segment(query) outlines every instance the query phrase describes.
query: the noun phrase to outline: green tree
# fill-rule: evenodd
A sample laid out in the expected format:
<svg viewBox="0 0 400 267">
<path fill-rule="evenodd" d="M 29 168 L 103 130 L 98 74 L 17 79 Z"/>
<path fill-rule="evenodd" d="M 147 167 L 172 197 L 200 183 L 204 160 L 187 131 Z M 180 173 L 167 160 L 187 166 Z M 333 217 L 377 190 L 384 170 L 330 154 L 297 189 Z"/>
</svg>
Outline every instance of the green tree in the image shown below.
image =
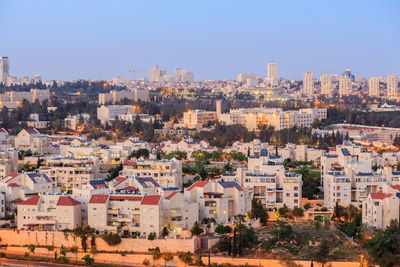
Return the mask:
<svg viewBox="0 0 400 267">
<path fill-rule="evenodd" d="M 33 253 L 35 252 L 35 250 L 36 246 L 34 244 L 30 244 L 28 247 L 29 251 Z"/>
<path fill-rule="evenodd" d="M 160 259 L 162 255 L 161 256 L 160 248 L 158 247 L 151 249 L 148 250 L 151 252 L 153 261 L 153 266 L 154 264 L 154 262 L 159 259 Z"/>
<path fill-rule="evenodd" d="M 178 257 L 185 265 L 186 267 L 189 263 L 190 264 L 193 262 L 193 258 L 190 252 L 188 251 L 189 252 L 184 252 L 179 254 Z"/>
<path fill-rule="evenodd" d="M 227 225 L 227 226 L 222 225 L 224 224 L 220 224 L 216 227 L 215 232 L 221 235 L 230 233 L 232 232 L 232 228 L 231 227 Z"/>
<path fill-rule="evenodd" d="M 259 219 L 261 224 L 266 225 L 268 220 L 268 214 L 261 202 L 261 201 L 254 198 L 253 198 L 252 202 L 251 213 L 251 218 L 254 219 Z"/>
<path fill-rule="evenodd" d="M 329 252 L 330 250 L 326 240 L 322 240 L 318 246 L 316 252 L 314 256 L 314 258 L 316 261 L 321 263 L 323 267 L 324 265 L 328 260 Z"/>
<path fill-rule="evenodd" d="M 400 228 L 399 221 L 393 219 L 385 230 L 379 230 L 377 234 L 374 237 L 367 241 L 366 245 L 369 254 L 376 263 L 383 267 L 398 265 L 400 264 Z"/>
<path fill-rule="evenodd" d="M 294 207 L 293 212 L 292 210 L 292 215 L 296 217 L 303 217 L 304 215 L 304 210 L 302 208 Z"/>
<path fill-rule="evenodd" d="M 191 229 L 190 229 L 192 236 L 197 236 L 201 235 L 204 231 L 201 227 L 197 221 L 196 221 Z"/>
<path fill-rule="evenodd" d="M 162 237 L 164 237 L 164 238 L 168 236 L 169 235 L 169 231 L 167 227 L 164 226 L 162 230 Z"/>
<path fill-rule="evenodd" d="M 81 259 L 85 262 L 86 267 L 87 266 L 93 266 L 95 262 L 95 259 L 89 256 L 91 255 L 88 254 L 86 255 Z"/>
</svg>

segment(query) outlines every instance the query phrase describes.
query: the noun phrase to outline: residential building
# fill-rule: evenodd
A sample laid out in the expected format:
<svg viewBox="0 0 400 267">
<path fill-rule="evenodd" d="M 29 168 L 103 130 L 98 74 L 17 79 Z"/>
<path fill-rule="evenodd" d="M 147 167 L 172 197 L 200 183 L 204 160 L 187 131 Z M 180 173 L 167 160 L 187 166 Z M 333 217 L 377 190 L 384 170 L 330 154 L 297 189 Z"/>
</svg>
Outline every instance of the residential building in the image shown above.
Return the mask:
<svg viewBox="0 0 400 267">
<path fill-rule="evenodd" d="M 246 190 L 236 182 L 231 181 L 227 182 L 219 181 L 197 181 L 183 192 L 187 202 L 193 203 L 197 203 L 199 207 L 199 220 L 206 218 L 211 218 L 215 219 L 217 223 L 231 223 L 236 215 L 243 215 L 251 209 L 251 200 Z"/>
<path fill-rule="evenodd" d="M 396 74 L 389 74 L 387 78 L 387 97 L 389 98 L 396 99 L 398 96 L 398 78 Z"/>
<path fill-rule="evenodd" d="M 180 68 L 176 68 L 174 69 L 175 81 L 180 82 L 185 82 L 192 83 L 194 80 L 194 76 L 192 72 L 185 70 L 181 70 Z"/>
<path fill-rule="evenodd" d="M 190 110 L 188 111 L 183 113 L 183 126 L 187 128 L 201 128 L 206 125 L 210 122 L 217 120 L 217 116 L 216 112 L 212 111 L 198 110 Z"/>
<path fill-rule="evenodd" d="M 92 180 L 96 180 L 99 174 L 100 170 L 100 165 L 98 157 L 82 158 L 78 159 L 69 157 L 54 157 L 46 160 L 43 167 L 42 165 L 37 172 L 45 174 L 56 184 L 61 187 L 61 192 L 66 193 L 72 193 L 73 188 L 79 188 L 83 185 L 88 183 Z"/>
<path fill-rule="evenodd" d="M 43 194 L 34 196 L 26 200 L 22 201 L 18 204 L 17 221 L 18 225 L 18 229 L 30 230 L 60 231 L 66 229 L 73 229 L 81 225 L 81 204 L 69 195 L 53 194 Z"/>
<path fill-rule="evenodd" d="M 142 178 L 152 178 L 162 187 L 175 187 L 182 188 L 182 162 L 174 158 L 170 160 L 166 160 L 146 159 L 141 158 L 136 160 L 125 160 L 123 164 L 123 168 L 121 172 L 120 171 L 120 176 L 128 177 L 133 175 Z"/>
<path fill-rule="evenodd" d="M 250 199 L 254 198 L 261 201 L 265 208 L 270 209 L 281 207 L 285 205 L 290 208 L 297 207 L 301 207 L 302 187 L 302 175 L 285 171 L 282 158 L 279 156 L 269 154 L 266 149 L 262 149 L 259 156 L 252 156 L 248 157 L 248 164 L 247 168 L 239 168 L 234 172 L 225 172 L 221 178 L 225 181 L 235 181 L 244 188 L 247 189 L 250 195 Z"/>
<path fill-rule="evenodd" d="M 9 214 L 13 213 L 17 205 L 20 201 L 25 200 L 31 197 L 31 196 L 48 193 L 55 193 L 59 192 L 59 187 L 53 182 L 51 180 L 47 175 L 43 174 L 39 174 L 31 172 L 26 172 L 24 173 L 12 173 L 0 179 L 0 191 L 5 197 L 5 209 L 8 215 Z"/>
<path fill-rule="evenodd" d="M 16 172 L 18 171 L 18 151 L 15 150 L 11 148 L 6 148 L 8 149 L 3 148 L 5 149 L 0 149 L 0 178 Z"/>
<path fill-rule="evenodd" d="M 277 63 L 271 62 L 272 63 L 268 63 L 267 68 L 267 80 L 271 86 L 275 86 L 278 85 L 278 68 Z"/>
<path fill-rule="evenodd" d="M 390 224 L 391 220 L 399 220 L 400 198 L 400 186 L 399 185 L 395 186 L 387 187 L 383 191 L 381 190 L 375 193 L 370 193 L 367 198 L 363 201 L 362 206 L 362 220 L 363 224 L 380 229 L 385 230 Z"/>
<path fill-rule="evenodd" d="M 106 230 L 111 231 L 116 231 L 119 229 L 133 234 L 139 232 L 141 235 L 146 236 L 153 232 L 158 235 L 161 233 L 163 225 L 162 223 L 163 217 L 163 202 L 160 195 L 147 195 L 121 194 L 96 194 L 91 197 L 88 206 L 88 224 L 98 230 L 102 232 Z"/>
<path fill-rule="evenodd" d="M 347 76 L 341 76 L 339 79 L 339 96 L 342 97 L 350 94 L 350 89 L 351 85 L 350 78 Z"/>
<path fill-rule="evenodd" d="M 322 94 L 328 97 L 332 97 L 332 77 L 330 74 L 326 73 L 325 73 L 320 76 L 321 90 L 321 94 Z"/>
<path fill-rule="evenodd" d="M 314 74 L 310 71 L 306 71 L 303 78 L 303 83 L 302 94 L 308 97 L 312 97 L 314 94 Z"/>
<path fill-rule="evenodd" d="M 380 86 L 379 77 L 371 77 L 369 81 L 369 96 L 372 97 L 379 97 L 380 95 Z"/>
</svg>

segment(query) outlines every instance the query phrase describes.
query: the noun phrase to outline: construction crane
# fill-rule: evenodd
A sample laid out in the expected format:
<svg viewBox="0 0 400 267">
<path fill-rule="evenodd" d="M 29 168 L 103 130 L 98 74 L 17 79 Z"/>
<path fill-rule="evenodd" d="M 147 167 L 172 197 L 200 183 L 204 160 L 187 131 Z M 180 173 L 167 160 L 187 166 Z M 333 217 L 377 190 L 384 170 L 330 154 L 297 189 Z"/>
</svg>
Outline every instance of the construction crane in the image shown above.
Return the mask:
<svg viewBox="0 0 400 267">
<path fill-rule="evenodd" d="M 132 69 L 134 70 L 129 70 L 129 72 L 131 72 L 133 76 L 133 80 L 135 80 L 136 73 L 144 71 L 144 69 Z"/>
</svg>

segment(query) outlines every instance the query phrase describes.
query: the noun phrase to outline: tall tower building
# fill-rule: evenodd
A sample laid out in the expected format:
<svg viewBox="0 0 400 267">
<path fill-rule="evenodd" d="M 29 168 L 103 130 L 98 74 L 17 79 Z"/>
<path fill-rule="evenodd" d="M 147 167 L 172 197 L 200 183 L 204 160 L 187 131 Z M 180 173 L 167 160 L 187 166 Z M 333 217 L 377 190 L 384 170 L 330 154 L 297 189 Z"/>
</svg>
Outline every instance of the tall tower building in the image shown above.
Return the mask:
<svg viewBox="0 0 400 267">
<path fill-rule="evenodd" d="M 302 94 L 309 97 L 313 96 L 314 92 L 314 77 L 313 72 L 309 71 L 306 71 L 303 77 L 303 89 Z"/>
<path fill-rule="evenodd" d="M 164 70 L 160 70 L 158 65 L 156 65 L 152 67 L 149 72 L 149 81 L 152 82 L 163 82 L 164 80 L 164 76 L 166 75 L 166 71 Z"/>
<path fill-rule="evenodd" d="M 340 97 L 344 96 L 349 95 L 350 91 L 350 78 L 348 76 L 344 76 L 344 75 L 339 78 L 339 95 Z"/>
<path fill-rule="evenodd" d="M 278 68 L 277 63 L 271 62 L 272 63 L 268 63 L 267 68 L 267 78 L 271 85 L 277 85 L 278 83 Z"/>
<path fill-rule="evenodd" d="M 0 57 L 0 83 L 6 84 L 7 83 L 7 79 L 9 76 L 9 58 L 7 57 Z"/>
<path fill-rule="evenodd" d="M 389 74 L 387 78 L 387 97 L 390 98 L 397 98 L 398 96 L 398 78 L 396 74 Z"/>
<path fill-rule="evenodd" d="M 222 100 L 217 100 L 216 103 L 216 112 L 217 120 L 220 121 L 221 115 L 221 109 L 222 111 L 221 106 Z"/>
<path fill-rule="evenodd" d="M 332 95 L 332 78 L 330 74 L 326 73 L 325 73 L 320 76 L 321 90 L 321 94 L 325 95 L 326 96 L 331 97 Z"/>
<path fill-rule="evenodd" d="M 380 95 L 379 86 L 380 86 L 379 82 L 379 78 L 377 77 L 371 77 L 369 81 L 369 96 L 372 97 L 379 97 Z"/>
</svg>

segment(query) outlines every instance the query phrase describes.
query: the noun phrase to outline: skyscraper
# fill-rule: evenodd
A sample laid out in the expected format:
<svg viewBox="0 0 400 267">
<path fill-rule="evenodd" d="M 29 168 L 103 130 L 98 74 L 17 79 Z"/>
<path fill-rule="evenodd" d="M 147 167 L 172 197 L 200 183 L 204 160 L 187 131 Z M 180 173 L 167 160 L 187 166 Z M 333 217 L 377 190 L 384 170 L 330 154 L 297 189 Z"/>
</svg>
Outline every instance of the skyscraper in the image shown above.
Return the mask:
<svg viewBox="0 0 400 267">
<path fill-rule="evenodd" d="M 350 78 L 348 76 L 344 76 L 344 75 L 339 78 L 339 95 L 340 97 L 344 96 L 349 95 L 350 91 Z"/>
<path fill-rule="evenodd" d="M 268 63 L 267 68 L 267 78 L 270 84 L 274 86 L 275 85 L 277 85 L 278 81 L 278 70 L 277 63 L 271 62 L 272 63 Z"/>
<path fill-rule="evenodd" d="M 314 92 L 314 77 L 313 72 L 309 71 L 306 71 L 303 77 L 303 87 L 302 94 L 309 97 L 313 96 Z"/>
<path fill-rule="evenodd" d="M 369 81 L 369 96 L 372 97 L 379 97 L 380 93 L 379 88 L 379 78 L 377 77 L 371 77 Z"/>
<path fill-rule="evenodd" d="M 398 78 L 396 74 L 389 74 L 387 78 L 387 97 L 390 98 L 397 98 L 398 96 Z"/>
<path fill-rule="evenodd" d="M 332 95 L 332 78 L 330 74 L 326 73 L 325 73 L 320 76 L 321 90 L 321 94 L 325 95 L 326 96 L 331 97 Z"/>
<path fill-rule="evenodd" d="M 7 79 L 9 76 L 9 58 L 7 57 L 0 57 L 0 84 L 1 82 L 5 84 L 7 83 Z"/>
<path fill-rule="evenodd" d="M 182 82 L 192 82 L 194 81 L 194 77 L 193 73 L 187 70 L 181 70 L 180 68 L 176 68 L 174 69 L 175 81 Z"/>
</svg>

